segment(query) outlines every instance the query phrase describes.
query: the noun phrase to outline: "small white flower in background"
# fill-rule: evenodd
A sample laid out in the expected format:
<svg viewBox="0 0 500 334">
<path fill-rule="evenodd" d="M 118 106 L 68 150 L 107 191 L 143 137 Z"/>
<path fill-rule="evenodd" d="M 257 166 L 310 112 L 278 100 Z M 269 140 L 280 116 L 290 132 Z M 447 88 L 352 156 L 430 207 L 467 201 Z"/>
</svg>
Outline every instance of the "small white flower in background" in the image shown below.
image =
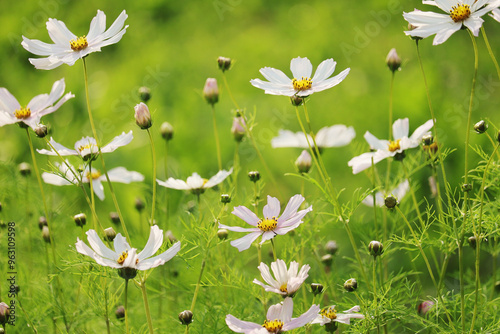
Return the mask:
<svg viewBox="0 0 500 334">
<path fill-rule="evenodd" d="M 406 195 L 410 188 L 409 181 L 405 180 L 405 181 L 401 182 L 398 186 L 389 192 L 385 192 L 379 191 L 375 194 L 375 202 L 378 207 L 383 207 L 385 204 L 385 196 L 392 195 L 399 201 Z M 373 195 L 369 195 L 361 202 L 368 206 L 373 207 Z"/>
<path fill-rule="evenodd" d="M 264 324 L 260 324 L 244 321 L 237 318 L 230 314 L 226 315 L 226 323 L 233 332 L 249 334 L 257 334 L 280 333 L 302 327 L 314 320 L 320 310 L 319 305 L 312 305 L 309 310 L 297 318 L 292 318 L 293 310 L 293 302 L 292 298 L 286 297 L 283 302 L 271 306 L 268 310 Z"/>
<path fill-rule="evenodd" d="M 500 22 L 500 8 L 497 8 L 493 10 L 490 14 L 490 16 L 494 18 L 496 21 Z"/>
<path fill-rule="evenodd" d="M 63 22 L 50 17 L 46 24 L 49 35 L 54 44 L 50 44 L 37 40 L 27 38 L 23 36 L 22 46 L 28 51 L 36 55 L 47 57 L 43 58 L 29 58 L 30 63 L 36 67 L 34 68 L 49 70 L 58 67 L 64 63 L 71 66 L 79 59 L 84 57 L 93 52 L 101 51 L 101 48 L 119 42 L 125 33 L 128 26 L 123 27 L 124 23 L 128 16 L 124 9 L 108 30 L 105 30 L 106 26 L 106 16 L 102 11 L 98 10 L 96 15 L 91 22 L 89 31 L 87 35 L 77 36 L 70 31 Z"/>
<path fill-rule="evenodd" d="M 75 97 L 71 92 L 67 93 L 63 96 L 65 88 L 65 83 L 64 79 L 60 79 L 53 84 L 50 94 L 43 94 L 35 96 L 24 108 L 11 93 L 5 88 L 0 88 L 0 127 L 9 124 L 20 123 L 28 126 L 35 130 L 39 124 L 42 116 L 49 114 L 55 111 L 68 100 Z"/>
<path fill-rule="evenodd" d="M 77 171 L 66 159 L 66 163 L 55 163 L 55 166 L 59 169 L 60 173 L 58 174 L 43 172 L 42 177 L 45 183 L 60 186 L 73 184 L 78 185 L 80 178 L 82 183 L 88 183 L 92 182 L 94 192 L 100 200 L 104 200 L 104 188 L 102 182 L 107 182 L 106 176 L 96 169 L 89 170 L 88 166 L 83 172 Z M 128 184 L 131 182 L 141 182 L 145 179 L 143 175 L 134 171 L 129 171 L 123 167 L 117 167 L 108 171 L 108 175 L 111 182 L 116 182 Z"/>
<path fill-rule="evenodd" d="M 415 130 L 409 138 L 409 122 L 408 118 L 396 120 L 393 124 L 393 134 L 394 140 L 380 140 L 368 131 L 365 133 L 364 137 L 372 149 L 377 150 L 374 152 L 370 152 L 364 153 L 359 156 L 353 158 L 348 162 L 348 166 L 352 167 L 354 175 L 389 157 L 393 157 L 397 154 L 403 153 L 406 149 L 418 147 L 423 136 L 429 133 L 434 124 L 433 120 L 429 120 Z"/>
<path fill-rule="evenodd" d="M 37 149 L 38 153 L 42 154 L 56 156 L 54 155 L 68 156 L 72 155 L 79 156 L 85 161 L 90 159 L 95 160 L 99 151 L 95 139 L 91 137 L 85 137 L 75 143 L 74 150 L 67 148 L 56 142 L 51 138 L 49 142 L 55 149 L 57 153 L 51 148 L 50 150 L 42 149 L 41 150 Z M 101 153 L 109 153 L 114 151 L 118 148 L 127 145 L 132 141 L 133 137 L 132 131 L 127 132 L 129 133 L 122 132 L 122 134 L 117 136 L 109 143 L 101 148 Z"/>
<path fill-rule="evenodd" d="M 181 180 L 170 177 L 168 180 L 164 181 L 157 179 L 158 184 L 165 187 L 178 190 L 188 190 L 195 194 L 199 194 L 203 193 L 207 189 L 213 187 L 218 184 L 222 182 L 232 173 L 233 169 L 232 168 L 228 171 L 224 170 L 219 171 L 216 175 L 209 179 L 201 178 L 200 174 L 194 173 L 185 181 Z"/>
<path fill-rule="evenodd" d="M 344 146 L 349 144 L 356 135 L 353 127 L 348 127 L 341 124 L 321 128 L 317 133 L 315 137 L 316 145 L 317 143 L 319 149 Z M 298 132 L 294 133 L 289 130 L 279 130 L 279 135 L 271 140 L 271 144 L 273 148 L 288 147 L 309 148 L 309 146 L 306 137 L 303 132 Z M 313 148 L 314 144 L 311 136 L 307 135 L 309 140 L 309 143 Z"/>
<path fill-rule="evenodd" d="M 160 248 L 163 243 L 163 231 L 156 225 L 151 227 L 149 238 L 143 250 L 137 254 L 137 248 L 132 248 L 120 233 L 113 239 L 114 251 L 108 248 L 99 237 L 96 231 L 91 229 L 86 232 L 90 247 L 78 238 L 75 245 L 78 252 L 95 260 L 97 264 L 117 269 L 128 268 L 138 270 L 148 270 L 164 264 L 179 252 L 182 243 L 177 242 L 164 252 L 158 255 L 153 256 Z"/>
<path fill-rule="evenodd" d="M 350 70 L 349 67 L 336 76 L 329 78 L 333 73 L 335 69 L 336 63 L 333 59 L 328 59 L 322 62 L 318 67 L 313 77 L 311 79 L 312 71 L 312 65 L 308 58 L 297 57 L 291 60 L 290 69 L 294 77 L 291 79 L 280 70 L 268 67 L 260 68 L 260 73 L 269 81 L 264 81 L 260 79 L 253 79 L 250 81 L 253 86 L 265 90 L 265 94 L 277 95 L 306 97 L 316 92 L 325 90 L 335 86 L 345 79 Z"/>
<path fill-rule="evenodd" d="M 319 324 L 322 326 L 330 323 L 337 322 L 349 325 L 350 323 L 350 319 L 364 319 L 364 314 L 356 313 L 360 311 L 360 306 L 355 306 L 347 311 L 343 311 L 343 313 L 336 313 L 335 309 L 335 305 L 322 309 L 319 315 L 317 315 L 316 319 L 312 321 L 312 324 Z"/>
<path fill-rule="evenodd" d="M 269 268 L 266 264 L 262 263 L 258 267 L 264 280 L 268 285 L 265 284 L 256 279 L 253 280 L 253 283 L 261 285 L 266 291 L 278 293 L 283 296 L 293 297 L 296 292 L 301 286 L 308 276 L 308 272 L 310 268 L 309 264 L 301 267 L 299 272 L 299 264 L 293 260 L 290 264 L 290 268 L 287 270 L 286 263 L 282 260 L 277 258 L 277 261 L 270 264 L 275 278 L 271 275 Z"/>
<path fill-rule="evenodd" d="M 231 241 L 231 245 L 237 248 L 240 252 L 249 248 L 254 241 L 260 236 L 262 236 L 261 244 L 273 238 L 277 235 L 283 235 L 296 228 L 303 223 L 302 219 L 308 212 L 312 211 L 312 206 L 300 211 L 298 209 L 305 199 L 302 195 L 297 194 L 291 198 L 281 216 L 279 216 L 280 212 L 280 203 L 278 199 L 274 197 L 268 196 L 268 203 L 263 209 L 263 219 L 258 218 L 251 210 L 243 206 L 235 207 L 232 213 L 254 227 L 248 228 L 227 226 L 219 223 L 219 228 L 224 228 L 230 231 L 239 232 L 249 232 L 249 234 L 239 239 Z"/>
<path fill-rule="evenodd" d="M 478 34 L 483 22 L 482 16 L 496 8 L 500 5 L 500 0 L 444 0 L 428 1 L 424 0 L 423 4 L 436 6 L 445 12 L 445 14 L 415 10 L 409 13 L 403 13 L 405 20 L 409 22 L 415 29 L 409 31 L 405 31 L 406 35 L 416 37 L 425 38 L 435 34 L 436 35 L 433 41 L 433 45 L 437 45 L 443 43 L 455 32 L 459 30 L 464 26 L 472 32 L 474 36 L 478 36 Z"/>
</svg>

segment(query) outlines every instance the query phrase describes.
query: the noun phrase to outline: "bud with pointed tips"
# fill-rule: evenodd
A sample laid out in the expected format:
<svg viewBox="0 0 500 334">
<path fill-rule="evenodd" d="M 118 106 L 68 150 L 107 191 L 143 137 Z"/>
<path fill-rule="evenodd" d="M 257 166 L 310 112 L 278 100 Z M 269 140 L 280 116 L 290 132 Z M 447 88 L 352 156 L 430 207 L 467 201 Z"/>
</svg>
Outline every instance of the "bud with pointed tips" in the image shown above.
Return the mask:
<svg viewBox="0 0 500 334">
<path fill-rule="evenodd" d="M 312 292 L 315 296 L 322 293 L 324 288 L 324 286 L 322 284 L 318 283 L 311 283 L 311 290 Z"/>
<path fill-rule="evenodd" d="M 383 245 L 381 242 L 377 241 L 371 241 L 368 246 L 369 251 L 370 255 L 374 256 L 375 259 L 378 256 L 383 254 Z"/>
<path fill-rule="evenodd" d="M 477 132 L 475 133 L 481 134 L 485 132 L 488 128 L 488 124 L 483 120 L 481 120 L 474 125 L 474 130 Z"/>
<path fill-rule="evenodd" d="M 73 217 L 74 220 L 76 225 L 82 227 L 86 224 L 86 215 L 83 213 L 79 213 Z"/>
<path fill-rule="evenodd" d="M 389 52 L 386 58 L 386 62 L 389 68 L 392 72 L 394 72 L 400 69 L 401 64 L 401 60 L 397 53 L 395 48 L 392 48 Z"/>
<path fill-rule="evenodd" d="M 26 162 L 23 162 L 18 165 L 18 169 L 21 175 L 24 176 L 29 176 L 31 173 L 31 166 L 30 164 Z"/>
<path fill-rule="evenodd" d="M 46 125 L 40 124 L 38 125 L 37 125 L 34 131 L 37 137 L 42 138 L 44 138 L 48 133 L 48 129 Z"/>
<path fill-rule="evenodd" d="M 140 87 L 138 91 L 139 97 L 140 97 L 142 101 L 147 102 L 151 97 L 151 91 L 148 87 L 142 86 L 144 87 Z"/>
<path fill-rule="evenodd" d="M 208 103 L 213 105 L 218 102 L 219 92 L 217 82 L 218 81 L 214 78 L 207 78 L 203 91 L 203 95 L 206 100 Z"/>
<path fill-rule="evenodd" d="M 255 182 L 259 181 L 260 179 L 260 175 L 259 171 L 250 171 L 248 174 L 250 181 Z"/>
<path fill-rule="evenodd" d="M 311 155 L 306 151 L 308 150 L 303 150 L 295 162 L 295 165 L 300 173 L 308 173 L 312 165 L 312 159 Z"/>
<path fill-rule="evenodd" d="M 152 123 L 151 115 L 147 106 L 147 105 L 142 102 L 141 102 L 134 107 L 136 124 L 143 130 L 147 129 L 151 127 Z"/>
<path fill-rule="evenodd" d="M 164 122 L 161 124 L 160 131 L 162 136 L 166 141 L 170 141 L 173 137 L 174 130 L 172 125 L 168 122 Z"/>
<path fill-rule="evenodd" d="M 223 72 L 230 69 L 231 65 L 231 59 L 226 57 L 218 57 L 218 59 L 217 60 L 219 69 Z"/>
<path fill-rule="evenodd" d="M 188 325 L 192 323 L 193 319 L 193 314 L 190 310 L 186 310 L 180 313 L 179 313 L 178 317 L 181 322 L 181 324 L 186 325 Z"/>
<path fill-rule="evenodd" d="M 240 116 L 241 117 L 235 117 L 232 124 L 231 131 L 236 142 L 241 142 L 243 139 L 245 135 L 245 130 L 246 124 L 244 119 Z"/>
<path fill-rule="evenodd" d="M 108 240 L 109 241 L 113 241 L 117 234 L 116 233 L 112 227 L 111 227 L 104 229 L 104 239 Z"/>
<path fill-rule="evenodd" d="M 347 280 L 346 280 L 344 284 L 344 289 L 349 292 L 352 292 L 356 290 L 358 286 L 357 280 L 355 278 L 351 278 Z"/>
</svg>

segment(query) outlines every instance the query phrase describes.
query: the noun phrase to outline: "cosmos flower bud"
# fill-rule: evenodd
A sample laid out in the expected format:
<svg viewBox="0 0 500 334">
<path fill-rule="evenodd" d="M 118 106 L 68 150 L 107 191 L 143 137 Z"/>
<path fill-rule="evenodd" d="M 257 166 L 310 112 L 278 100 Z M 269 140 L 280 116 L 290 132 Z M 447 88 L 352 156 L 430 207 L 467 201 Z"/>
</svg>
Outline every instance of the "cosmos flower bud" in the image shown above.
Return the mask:
<svg viewBox="0 0 500 334">
<path fill-rule="evenodd" d="M 230 69 L 231 65 L 231 59 L 226 57 L 219 57 L 217 60 L 219 69 L 223 72 Z"/>
<path fill-rule="evenodd" d="M 378 256 L 383 254 L 383 245 L 381 242 L 377 241 L 371 241 L 368 246 L 369 252 L 375 258 Z"/>
<path fill-rule="evenodd" d="M 45 216 L 40 216 L 38 220 L 38 224 L 41 231 L 42 230 L 44 226 L 48 226 L 48 224 L 47 220 Z"/>
<path fill-rule="evenodd" d="M 8 322 L 10 313 L 9 308 L 9 307 L 5 302 L 1 302 L 0 305 L 0 323 L 1 325 L 5 325 Z"/>
<path fill-rule="evenodd" d="M 245 135 L 245 128 L 246 124 L 243 118 L 244 117 L 236 117 L 233 119 L 233 123 L 231 128 L 231 132 L 236 142 L 241 142 Z"/>
<path fill-rule="evenodd" d="M 177 238 L 176 238 L 171 230 L 167 230 L 165 233 L 165 238 L 169 240 L 170 243 L 174 244 L 177 240 Z"/>
<path fill-rule="evenodd" d="M 322 256 L 321 261 L 325 266 L 331 266 L 332 262 L 333 262 L 333 258 L 331 254 L 326 254 Z"/>
<path fill-rule="evenodd" d="M 344 284 L 344 289 L 349 292 L 352 292 L 356 290 L 358 286 L 357 280 L 355 278 L 351 278 L 347 280 L 346 280 Z"/>
<path fill-rule="evenodd" d="M 481 120 L 474 125 L 474 130 L 477 132 L 475 133 L 481 134 L 485 132 L 488 128 L 488 124 L 483 120 Z"/>
<path fill-rule="evenodd" d="M 322 284 L 318 283 L 311 283 L 311 290 L 312 292 L 315 296 L 322 293 L 324 288 Z"/>
<path fill-rule="evenodd" d="M 385 198 L 384 201 L 385 206 L 389 209 L 393 209 L 397 204 L 398 206 L 398 201 L 394 196 L 390 195 Z"/>
<path fill-rule="evenodd" d="M 18 165 L 18 169 L 21 175 L 24 176 L 29 176 L 31 173 L 31 168 L 30 164 L 26 162 L 23 162 Z"/>
<path fill-rule="evenodd" d="M 76 225 L 82 227 L 86 224 L 86 215 L 83 213 L 79 213 L 73 217 L 74 220 Z"/>
<path fill-rule="evenodd" d="M 395 48 L 392 48 L 388 54 L 386 58 L 386 62 L 389 68 L 392 72 L 394 72 L 400 69 L 401 64 L 401 60 L 397 53 Z"/>
<path fill-rule="evenodd" d="M 295 162 L 295 165 L 300 173 L 308 173 L 312 165 L 312 159 L 311 155 L 306 151 L 308 150 L 303 150 Z"/>
<path fill-rule="evenodd" d="M 217 80 L 214 78 L 207 78 L 203 91 L 203 95 L 206 100 L 208 103 L 213 105 L 218 102 L 219 93 L 217 84 Z"/>
<path fill-rule="evenodd" d="M 48 133 L 48 129 L 46 125 L 40 124 L 35 128 L 35 130 L 34 131 L 37 137 L 42 138 L 44 138 Z"/>
<path fill-rule="evenodd" d="M 42 236 L 43 240 L 47 243 L 50 243 L 51 241 L 49 229 L 47 225 L 44 225 L 42 229 Z"/>
<path fill-rule="evenodd" d="M 135 209 L 140 213 L 145 207 L 145 203 L 143 202 L 141 198 L 137 197 L 135 200 L 134 205 Z"/>
<path fill-rule="evenodd" d="M 325 246 L 325 250 L 328 254 L 335 255 L 338 249 L 338 247 L 336 241 L 332 240 L 331 240 L 327 242 Z"/>
<path fill-rule="evenodd" d="M 476 248 L 477 240 L 475 236 L 472 236 L 468 238 L 468 242 L 470 247 L 474 249 Z"/>
<path fill-rule="evenodd" d="M 427 134 L 422 137 L 422 141 L 423 145 L 427 145 L 426 146 L 433 144 L 431 143 L 434 143 L 434 138 L 432 134 Z"/>
<path fill-rule="evenodd" d="M 173 137 L 174 130 L 172 125 L 168 122 L 164 122 L 161 124 L 160 131 L 162 136 L 166 141 L 170 141 Z"/>
<path fill-rule="evenodd" d="M 219 229 L 217 233 L 217 235 L 220 240 L 224 240 L 227 239 L 228 235 L 228 230 L 226 229 Z"/>
<path fill-rule="evenodd" d="M 136 123 L 140 128 L 144 130 L 150 128 L 152 124 L 151 115 L 147 106 L 147 105 L 142 102 L 141 102 L 134 107 L 135 113 L 135 117 Z"/>
<path fill-rule="evenodd" d="M 259 181 L 260 179 L 260 175 L 259 171 L 250 171 L 248 174 L 250 181 L 255 182 Z"/>
<path fill-rule="evenodd" d="M 119 224 L 120 223 L 120 219 L 118 213 L 116 212 L 110 212 L 110 214 L 109 214 L 111 222 L 115 224 Z"/>
<path fill-rule="evenodd" d="M 470 192 L 472 189 L 472 184 L 470 184 L 466 183 L 468 184 L 463 184 L 462 186 L 462 190 L 465 192 Z"/>
<path fill-rule="evenodd" d="M 147 102 L 151 97 L 151 90 L 147 87 L 143 86 L 138 89 L 139 98 L 140 97 L 142 101 Z"/>
<path fill-rule="evenodd" d="M 418 305 L 417 308 L 417 312 L 420 314 L 418 315 L 424 316 L 433 308 L 435 304 L 433 301 L 427 300 Z"/>
<path fill-rule="evenodd" d="M 112 227 L 111 227 L 104 229 L 104 239 L 108 240 L 109 241 L 113 241 L 116 236 L 116 233 Z"/>
<path fill-rule="evenodd" d="M 298 106 L 302 105 L 303 101 L 303 98 L 302 97 L 296 96 L 295 95 L 290 97 L 291 103 L 294 106 Z"/>
<path fill-rule="evenodd" d="M 181 324 L 186 325 L 188 325 L 192 323 L 193 319 L 193 314 L 190 310 L 186 310 L 179 313 L 178 317 L 181 322 Z"/>
<path fill-rule="evenodd" d="M 121 305 L 116 308 L 115 313 L 116 318 L 120 320 L 125 318 L 125 309 L 123 305 Z"/>
<path fill-rule="evenodd" d="M 221 194 L 221 203 L 227 204 L 231 202 L 231 198 L 230 195 L 226 194 Z"/>
</svg>

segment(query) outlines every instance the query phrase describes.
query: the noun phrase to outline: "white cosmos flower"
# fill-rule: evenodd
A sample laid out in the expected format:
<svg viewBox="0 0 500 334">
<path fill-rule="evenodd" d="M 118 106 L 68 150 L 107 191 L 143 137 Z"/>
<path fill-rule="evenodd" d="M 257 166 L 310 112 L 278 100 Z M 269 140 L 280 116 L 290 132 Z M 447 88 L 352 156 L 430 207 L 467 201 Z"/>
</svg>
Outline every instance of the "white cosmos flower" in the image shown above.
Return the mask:
<svg viewBox="0 0 500 334">
<path fill-rule="evenodd" d="M 95 139 L 91 137 L 84 137 L 76 142 L 74 146 L 75 150 L 67 148 L 56 142 L 51 138 L 49 142 L 55 149 L 57 153 L 51 147 L 50 150 L 42 149 L 41 150 L 37 149 L 38 153 L 42 154 L 56 156 L 54 155 L 68 156 L 72 155 L 79 156 L 85 161 L 91 158 L 95 160 L 99 151 Z M 132 131 L 127 132 L 129 133 L 122 132 L 122 134 L 116 137 L 109 143 L 101 148 L 101 153 L 109 153 L 114 151 L 118 148 L 127 145 L 132 141 L 133 137 Z"/>
<path fill-rule="evenodd" d="M 372 163 L 375 164 L 389 157 L 393 157 L 397 154 L 402 153 L 406 149 L 418 147 L 423 136 L 427 134 L 434 124 L 433 120 L 429 120 L 415 130 L 409 138 L 409 122 L 408 118 L 396 120 L 393 124 L 393 134 L 394 140 L 380 140 L 368 131 L 365 133 L 364 137 L 372 149 L 377 150 L 374 152 L 370 152 L 364 153 L 359 156 L 352 158 L 347 165 L 353 168 L 353 174 L 356 174 L 372 166 Z"/>
<path fill-rule="evenodd" d="M 428 1 L 424 0 L 422 4 L 437 6 L 447 14 L 444 14 L 415 10 L 409 13 L 403 13 L 404 18 L 416 29 L 405 31 L 406 35 L 423 38 L 436 34 L 433 43 L 435 46 L 444 42 L 455 32 L 459 30 L 464 26 L 472 32 L 474 36 L 478 36 L 479 30 L 484 22 L 481 16 L 491 11 L 500 5 L 500 0 L 442 0 Z"/>
<path fill-rule="evenodd" d="M 349 325 L 352 318 L 359 319 L 364 319 L 364 314 L 356 313 L 360 311 L 360 306 L 355 306 L 352 308 L 339 314 L 335 310 L 335 304 L 326 308 L 322 309 L 320 313 L 312 322 L 312 324 L 319 324 L 322 326 L 329 323 L 337 322 Z"/>
<path fill-rule="evenodd" d="M 308 276 L 308 272 L 310 268 L 310 265 L 305 265 L 299 270 L 299 264 L 293 260 L 290 264 L 290 268 L 288 270 L 285 262 L 278 258 L 277 261 L 270 264 L 275 278 L 271 275 L 269 268 L 266 264 L 262 263 L 258 267 L 264 280 L 268 285 L 265 284 L 256 279 L 253 280 L 253 283 L 261 285 L 266 291 L 278 293 L 283 296 L 287 296 L 292 297 L 301 286 Z"/>
<path fill-rule="evenodd" d="M 98 10 L 96 15 L 91 22 L 89 31 L 87 35 L 79 36 L 75 35 L 66 27 L 65 23 L 56 19 L 50 18 L 46 24 L 49 35 L 54 44 L 50 44 L 37 40 L 27 38 L 23 36 L 22 46 L 28 51 L 36 55 L 47 57 L 43 58 L 29 58 L 30 63 L 36 67 L 34 68 L 49 70 L 57 67 L 64 63 L 72 66 L 79 59 L 84 57 L 93 52 L 101 51 L 102 47 L 117 43 L 125 33 L 128 26 L 123 27 L 124 23 L 128 16 L 124 9 L 107 31 L 106 29 L 106 16 L 102 11 Z"/>
<path fill-rule="evenodd" d="M 317 133 L 315 137 L 316 145 L 317 143 L 319 149 L 333 147 L 341 147 L 349 144 L 356 135 L 353 127 L 348 127 L 341 124 L 321 128 Z M 279 130 L 279 135 L 271 140 L 271 144 L 273 148 L 288 147 L 309 148 L 306 137 L 303 132 L 298 132 L 294 133 L 289 130 Z M 313 147 L 314 145 L 312 138 L 308 133 L 309 144 Z"/>
<path fill-rule="evenodd" d="M 293 308 L 293 302 L 292 298 L 286 297 L 283 302 L 271 306 L 268 310 L 264 324 L 260 324 L 244 321 L 237 318 L 230 314 L 226 315 L 226 323 L 231 330 L 236 333 L 255 334 L 281 333 L 302 327 L 314 320 L 320 310 L 319 305 L 312 305 L 309 310 L 297 318 L 292 318 Z"/>
<path fill-rule="evenodd" d="M 195 194 L 199 194 L 203 193 L 207 189 L 213 187 L 218 184 L 222 182 L 232 173 L 233 169 L 232 168 L 228 171 L 224 170 L 219 171 L 216 175 L 208 179 L 201 178 L 200 174 L 194 173 L 185 181 L 181 180 L 170 177 L 168 180 L 164 181 L 157 179 L 158 184 L 165 187 L 178 190 L 188 190 Z"/>
<path fill-rule="evenodd" d="M 107 182 L 106 176 L 96 169 L 89 170 L 88 166 L 83 172 L 77 171 L 66 159 L 66 163 L 55 163 L 55 166 L 59 168 L 60 173 L 56 174 L 46 172 L 42 173 L 42 178 L 45 183 L 59 186 L 75 184 L 78 185 L 80 178 L 82 183 L 88 183 L 92 182 L 94 192 L 100 200 L 104 200 L 104 188 L 102 182 Z M 117 167 L 108 171 L 108 175 L 111 182 L 116 182 L 128 184 L 132 182 L 141 182 L 145 179 L 143 175 L 134 171 L 129 171 L 123 167 Z"/>
<path fill-rule="evenodd" d="M 294 77 L 291 79 L 280 70 L 268 67 L 260 69 L 260 73 L 269 81 L 264 81 L 260 79 L 251 79 L 251 84 L 257 88 L 264 89 L 266 94 L 292 96 L 296 95 L 302 97 L 308 96 L 314 93 L 328 89 L 340 83 L 346 77 L 350 70 L 349 67 L 336 76 L 329 78 L 335 70 L 336 62 L 332 59 L 328 59 L 322 62 L 318 67 L 313 77 L 311 79 L 312 69 L 312 65 L 308 58 L 297 57 L 291 60 L 290 69 Z"/>
<path fill-rule="evenodd" d="M 410 188 L 409 182 L 406 178 L 406 180 L 400 183 L 397 187 L 393 189 L 389 192 L 385 192 L 379 191 L 375 194 L 375 202 L 378 207 L 382 207 L 385 203 L 385 197 L 392 195 L 398 200 L 402 199 L 406 195 Z M 369 195 L 361 202 L 368 206 L 373 207 L 374 205 L 373 196 Z"/>
<path fill-rule="evenodd" d="M 68 100 L 75 96 L 70 92 L 63 96 L 65 89 L 65 83 L 64 78 L 55 82 L 52 87 L 50 94 L 41 94 L 34 97 L 24 108 L 11 93 L 5 88 L 0 88 L 0 126 L 17 123 L 23 123 L 35 130 L 36 126 L 39 125 L 41 117 L 55 111 Z"/>
<path fill-rule="evenodd" d="M 97 264 L 117 269 L 128 268 L 139 270 L 147 270 L 162 265 L 178 253 L 181 247 L 181 243 L 177 242 L 164 252 L 158 255 L 153 256 L 160 248 L 163 243 L 163 232 L 157 225 L 153 225 L 150 231 L 150 235 L 146 245 L 142 251 L 138 253 L 136 248 L 132 248 L 121 234 L 117 234 L 113 241 L 114 251 L 108 248 L 99 237 L 96 231 L 91 229 L 86 232 L 90 247 L 77 237 L 76 250 L 80 253 L 88 256 L 95 260 Z"/>
<path fill-rule="evenodd" d="M 237 248 L 240 252 L 249 248 L 253 242 L 260 236 L 262 236 L 261 244 L 273 238 L 277 235 L 283 235 L 296 228 L 303 223 L 302 219 L 308 212 L 312 211 L 312 206 L 298 212 L 299 207 L 305 199 L 302 195 L 297 194 L 291 198 L 281 216 L 279 216 L 280 212 L 280 203 L 278 199 L 274 197 L 268 196 L 268 202 L 263 209 L 263 219 L 258 218 L 251 210 L 243 206 L 235 207 L 232 213 L 254 227 L 252 228 L 246 228 L 234 226 L 227 226 L 219 223 L 219 228 L 224 228 L 230 231 L 239 232 L 249 232 L 249 234 L 239 239 L 231 241 L 231 245 Z"/>
<path fill-rule="evenodd" d="M 496 21 L 500 22 L 500 8 L 497 8 L 491 11 L 490 16 L 494 18 Z"/>
</svg>

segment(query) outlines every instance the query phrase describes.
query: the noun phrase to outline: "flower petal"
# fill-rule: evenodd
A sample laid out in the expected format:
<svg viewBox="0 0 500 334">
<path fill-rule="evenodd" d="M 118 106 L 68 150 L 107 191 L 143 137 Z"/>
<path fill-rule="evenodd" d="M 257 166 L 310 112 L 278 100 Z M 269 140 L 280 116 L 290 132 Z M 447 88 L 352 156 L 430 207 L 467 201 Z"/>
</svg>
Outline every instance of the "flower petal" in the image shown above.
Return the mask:
<svg viewBox="0 0 500 334">
<path fill-rule="evenodd" d="M 164 181 L 162 181 L 158 179 L 156 180 L 159 185 L 169 188 L 179 190 L 187 190 L 191 189 L 187 183 L 185 181 L 172 178 L 171 176 L 168 180 Z"/>
<path fill-rule="evenodd" d="M 132 130 L 127 133 L 123 132 L 119 135 L 115 137 L 112 141 L 103 147 L 101 148 L 101 152 L 104 153 L 108 153 L 112 152 L 118 148 L 124 146 L 128 144 L 132 141 L 133 137 Z"/>
<path fill-rule="evenodd" d="M 141 174 L 137 172 L 133 171 L 128 171 L 126 168 L 122 167 L 117 167 L 108 171 L 109 180 L 112 182 L 116 182 L 128 184 L 132 182 L 141 182 L 144 180 L 144 176 Z M 105 182 L 106 178 L 104 174 L 103 176 L 101 176 L 102 180 Z"/>
<path fill-rule="evenodd" d="M 69 45 L 70 40 L 76 39 L 78 37 L 70 31 L 66 26 L 64 22 L 57 20 L 58 19 L 49 18 L 46 24 L 47 29 L 50 37 L 54 43 L 63 46 L 67 45 L 68 49 L 70 48 L 70 43 Z"/>
<path fill-rule="evenodd" d="M 224 170 L 220 170 L 217 174 L 208 180 L 203 186 L 203 188 L 210 188 L 222 182 L 232 173 L 233 169 L 232 167 L 229 171 Z"/>
<path fill-rule="evenodd" d="M 226 323 L 231 330 L 237 333 L 249 333 L 250 330 L 263 328 L 262 327 L 262 325 L 250 322 L 244 321 L 241 320 L 235 317 L 230 314 L 228 314 L 225 319 Z"/>
<path fill-rule="evenodd" d="M 178 241 L 167 250 L 159 255 L 146 259 L 143 261 L 139 260 L 137 267 L 138 270 L 146 270 L 157 267 L 157 266 L 162 265 L 167 262 L 171 259 L 180 251 L 181 247 L 181 243 Z"/>
<path fill-rule="evenodd" d="M 263 214 L 265 219 L 269 219 L 273 217 L 278 217 L 280 212 L 280 203 L 278 199 L 274 197 L 268 195 L 267 200 L 267 204 L 264 206 L 263 210 Z"/>
<path fill-rule="evenodd" d="M 150 229 L 150 234 L 147 242 L 143 250 L 139 253 L 138 254 L 139 261 L 143 260 L 150 257 L 155 254 L 162 245 L 163 243 L 163 232 L 157 225 L 153 225 Z"/>
<path fill-rule="evenodd" d="M 240 218 L 246 222 L 251 225 L 256 226 L 257 224 L 260 220 L 251 210 L 243 206 L 237 206 L 239 207 L 234 207 L 232 214 Z"/>
<path fill-rule="evenodd" d="M 320 311 L 320 309 L 319 305 L 312 305 L 307 312 L 306 312 L 297 318 L 293 319 L 289 322 L 287 323 L 283 326 L 283 330 L 286 331 L 304 326 L 309 323 L 316 319 L 317 316 Z"/>
<path fill-rule="evenodd" d="M 298 210 L 305 199 L 302 195 L 298 194 L 297 194 L 290 198 L 290 199 L 283 213 L 279 218 L 278 221 L 283 222 L 287 221 L 289 219 L 293 216 L 297 214 L 297 210 Z"/>
<path fill-rule="evenodd" d="M 327 59 L 320 63 L 320 64 L 317 68 L 315 73 L 312 79 L 313 83 L 318 82 L 320 82 L 328 78 L 334 71 L 336 66 L 336 62 L 332 59 Z"/>
<path fill-rule="evenodd" d="M 239 239 L 231 241 L 231 243 L 230 243 L 232 246 L 237 248 L 240 252 L 249 248 L 252 244 L 262 233 L 261 231 L 258 231 L 250 233 L 249 234 Z"/>
<path fill-rule="evenodd" d="M 89 243 L 93 250 L 100 256 L 107 259 L 116 260 L 118 257 L 118 255 L 107 247 L 102 241 L 99 237 L 96 231 L 91 229 L 86 232 L 88 240 Z"/>
<path fill-rule="evenodd" d="M 347 145 L 353 140 L 356 134 L 353 127 L 349 127 L 339 124 L 328 127 L 325 127 L 319 130 L 317 134 L 315 139 L 318 146 L 323 148 L 334 147 L 339 147 Z"/>
<path fill-rule="evenodd" d="M 291 60 L 290 69 L 292 73 L 294 78 L 300 80 L 303 78 L 310 78 L 312 73 L 312 65 L 309 59 L 305 57 L 305 58 L 298 57 Z"/>
<path fill-rule="evenodd" d="M 292 80 L 289 78 L 280 70 L 268 67 L 263 67 L 265 68 L 260 69 L 260 73 L 270 82 L 272 83 L 281 85 L 283 87 L 287 87 L 291 86 Z"/>
<path fill-rule="evenodd" d="M 401 139 L 401 138 L 410 136 L 409 135 L 409 121 L 409 118 L 399 119 L 394 122 L 392 127 L 393 129 L 393 136 L 395 140 Z"/>
</svg>

